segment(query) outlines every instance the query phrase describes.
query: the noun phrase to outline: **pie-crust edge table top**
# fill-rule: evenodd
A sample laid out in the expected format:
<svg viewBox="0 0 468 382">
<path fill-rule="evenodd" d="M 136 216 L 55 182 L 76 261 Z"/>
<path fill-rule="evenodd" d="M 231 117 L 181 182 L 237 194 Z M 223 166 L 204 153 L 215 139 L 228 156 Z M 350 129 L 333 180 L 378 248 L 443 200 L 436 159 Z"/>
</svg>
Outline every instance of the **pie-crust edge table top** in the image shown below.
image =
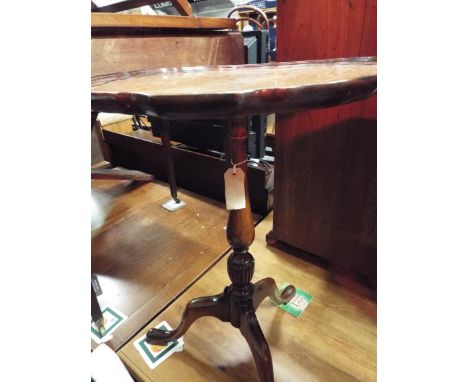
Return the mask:
<svg viewBox="0 0 468 382">
<path fill-rule="evenodd" d="M 164 68 L 99 75 L 92 78 L 91 106 L 94 111 L 152 116 L 169 119 L 208 119 L 212 118 L 227 119 L 242 117 L 255 114 L 288 112 L 314 108 L 331 107 L 365 98 L 374 93 L 377 87 L 377 62 L 375 57 L 361 57 L 355 58 L 246 65 Z"/>
</svg>

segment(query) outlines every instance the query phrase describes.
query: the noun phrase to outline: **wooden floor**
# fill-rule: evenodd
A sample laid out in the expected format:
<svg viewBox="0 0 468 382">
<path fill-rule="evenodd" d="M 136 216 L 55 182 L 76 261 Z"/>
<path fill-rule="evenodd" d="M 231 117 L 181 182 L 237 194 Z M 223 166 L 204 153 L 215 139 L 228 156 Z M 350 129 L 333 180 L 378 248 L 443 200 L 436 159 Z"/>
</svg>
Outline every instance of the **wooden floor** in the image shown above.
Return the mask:
<svg viewBox="0 0 468 382">
<path fill-rule="evenodd" d="M 113 335 L 113 339 L 106 344 L 117 350 L 146 324 L 221 258 L 228 248 L 225 229 L 228 214 L 223 205 L 210 199 L 179 189 L 179 197 L 188 204 L 175 212 L 169 212 L 160 206 L 162 202 L 168 200 L 170 196 L 167 184 L 156 182 L 137 184 L 127 181 L 92 180 L 93 217 L 92 222 L 92 272 L 97 274 L 104 293 L 98 298 L 102 307 L 109 304 L 130 317 Z M 92 349 L 97 345 L 92 341 Z"/>
<path fill-rule="evenodd" d="M 274 365 L 275 381 L 293 382 L 306 381 L 376 381 L 376 303 L 358 288 L 322 267 L 297 256 L 266 245 L 265 236 L 272 228 L 272 213 L 256 227 L 256 238 L 250 250 L 256 259 L 256 269 L 253 282 L 268 276 L 275 278 L 278 284 L 287 281 L 308 292 L 314 297 L 302 316 L 297 319 L 273 305 L 266 299 L 256 312 L 270 347 Z M 140 381 L 188 381 L 193 382 L 258 381 L 256 370 L 247 344 L 237 329 L 212 317 L 205 317 L 195 322 L 184 336 L 184 351 L 173 355 L 153 370 L 149 369 L 130 341 L 118 353 L 135 378 Z M 177 326 L 185 305 L 192 298 L 220 293 L 229 282 L 226 270 L 227 255 L 134 338 L 137 338 L 164 319 L 173 327 Z"/>
</svg>

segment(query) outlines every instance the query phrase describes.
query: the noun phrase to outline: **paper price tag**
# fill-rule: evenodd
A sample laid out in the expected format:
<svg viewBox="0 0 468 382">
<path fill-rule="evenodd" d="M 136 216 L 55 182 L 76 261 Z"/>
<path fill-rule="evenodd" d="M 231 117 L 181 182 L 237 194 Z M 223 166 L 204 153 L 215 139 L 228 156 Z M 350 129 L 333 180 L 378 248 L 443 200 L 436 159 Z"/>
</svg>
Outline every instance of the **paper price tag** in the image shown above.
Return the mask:
<svg viewBox="0 0 468 382">
<path fill-rule="evenodd" d="M 245 175 L 242 169 L 238 168 L 236 169 L 235 174 L 232 168 L 229 168 L 224 175 L 225 184 L 225 188 L 226 210 L 237 210 L 246 208 L 245 190 L 244 183 L 245 179 Z"/>
</svg>

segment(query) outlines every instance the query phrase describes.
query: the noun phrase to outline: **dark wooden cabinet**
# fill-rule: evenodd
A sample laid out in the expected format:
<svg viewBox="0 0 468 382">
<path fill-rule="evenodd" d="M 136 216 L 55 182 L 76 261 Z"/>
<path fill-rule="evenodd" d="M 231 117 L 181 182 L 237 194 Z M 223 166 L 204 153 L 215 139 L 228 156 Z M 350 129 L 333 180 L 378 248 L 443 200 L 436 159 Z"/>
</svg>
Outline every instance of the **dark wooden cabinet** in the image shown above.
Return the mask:
<svg viewBox="0 0 468 382">
<path fill-rule="evenodd" d="M 277 116 L 276 125 L 275 199 L 273 236 L 277 239 L 356 271 L 367 276 L 374 283 L 376 279 L 376 167 L 377 157 L 376 142 L 377 132 L 376 95 L 363 101 L 332 108 Z M 376 55 L 376 0 L 329 1 L 325 0 L 278 0 L 277 61 L 287 61 Z"/>
</svg>

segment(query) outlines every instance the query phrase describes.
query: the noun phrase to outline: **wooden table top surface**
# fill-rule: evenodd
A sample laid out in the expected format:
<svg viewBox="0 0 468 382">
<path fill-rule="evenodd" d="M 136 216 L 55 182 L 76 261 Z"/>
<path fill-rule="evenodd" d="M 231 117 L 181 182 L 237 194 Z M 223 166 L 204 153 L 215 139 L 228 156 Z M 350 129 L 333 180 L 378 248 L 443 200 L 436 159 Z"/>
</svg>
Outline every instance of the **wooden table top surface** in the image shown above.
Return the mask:
<svg viewBox="0 0 468 382">
<path fill-rule="evenodd" d="M 374 93 L 377 86 L 377 61 L 372 56 L 358 58 L 246 65 L 165 68 L 101 75 L 92 77 L 92 110 L 99 111 L 153 116 L 172 119 L 194 119 L 217 118 L 225 119 L 263 113 L 286 112 L 310 108 L 329 107 L 365 98 Z"/>
</svg>

